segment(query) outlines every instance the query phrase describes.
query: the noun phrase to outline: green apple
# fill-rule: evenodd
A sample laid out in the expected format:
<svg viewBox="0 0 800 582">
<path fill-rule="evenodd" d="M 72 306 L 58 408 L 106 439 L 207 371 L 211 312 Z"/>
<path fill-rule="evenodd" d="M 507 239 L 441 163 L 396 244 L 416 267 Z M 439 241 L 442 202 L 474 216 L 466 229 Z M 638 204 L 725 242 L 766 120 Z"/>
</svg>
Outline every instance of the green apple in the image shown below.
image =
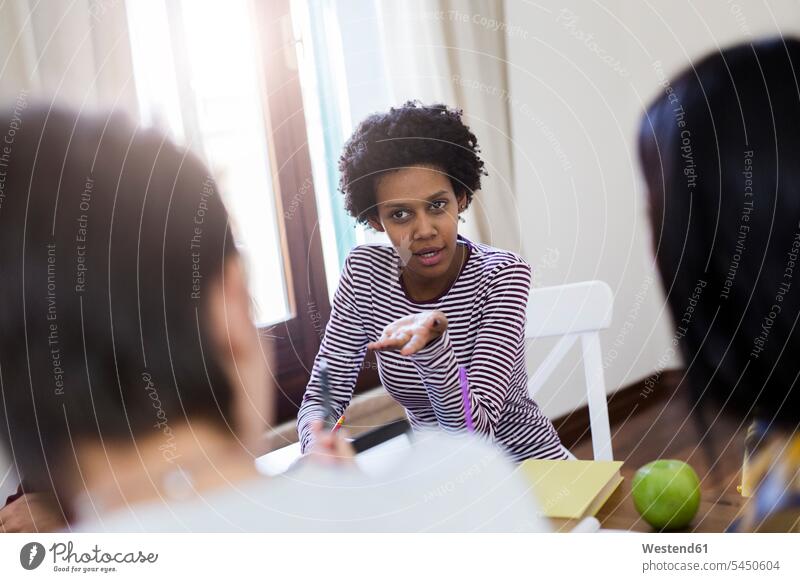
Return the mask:
<svg viewBox="0 0 800 582">
<path fill-rule="evenodd" d="M 700 492 L 698 475 L 691 466 L 680 460 L 660 459 L 649 463 L 637 470 L 632 482 L 632 492 L 635 508 L 646 521 L 657 530 L 674 530 L 683 528 L 691 522 L 697 512 L 700 501 Z"/>
</svg>

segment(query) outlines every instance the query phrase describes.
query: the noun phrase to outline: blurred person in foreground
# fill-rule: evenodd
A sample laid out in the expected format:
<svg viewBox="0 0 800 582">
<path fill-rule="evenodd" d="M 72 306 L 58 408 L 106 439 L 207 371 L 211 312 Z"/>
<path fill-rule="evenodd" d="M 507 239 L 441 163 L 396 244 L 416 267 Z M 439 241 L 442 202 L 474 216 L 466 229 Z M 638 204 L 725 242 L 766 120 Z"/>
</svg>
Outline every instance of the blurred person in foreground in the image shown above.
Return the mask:
<svg viewBox="0 0 800 582">
<path fill-rule="evenodd" d="M 257 473 L 254 462 L 260 440 L 273 421 L 274 387 L 269 380 L 267 358 L 252 320 L 243 262 L 234 244 L 227 213 L 215 184 L 202 163 L 155 132 L 143 130 L 118 117 L 31 106 L 0 114 L 0 128 L 14 127 L 12 142 L 4 152 L 3 195 L 0 211 L 0 444 L 24 484 L 23 495 L 1 510 L 5 531 L 43 531 L 64 528 L 76 531 L 300 531 L 535 530 L 544 528 L 527 487 L 502 454 L 482 442 L 429 435 L 380 480 L 359 473 L 352 462 L 353 452 L 340 433 L 333 435 L 315 424 L 315 448 L 306 462 L 287 474 L 269 479 Z M 36 499 L 48 501 L 46 508 L 32 509 Z"/>
<path fill-rule="evenodd" d="M 752 496 L 736 528 L 747 531 L 800 531 L 800 390 L 797 385 L 800 374 L 800 192 L 800 42 L 794 39 L 775 39 L 737 46 L 709 55 L 667 82 L 640 122 L 639 153 L 647 185 L 656 259 L 684 356 L 693 401 L 706 419 L 726 415 L 743 424 L 749 424 L 741 489 L 744 496 Z"/>
</svg>

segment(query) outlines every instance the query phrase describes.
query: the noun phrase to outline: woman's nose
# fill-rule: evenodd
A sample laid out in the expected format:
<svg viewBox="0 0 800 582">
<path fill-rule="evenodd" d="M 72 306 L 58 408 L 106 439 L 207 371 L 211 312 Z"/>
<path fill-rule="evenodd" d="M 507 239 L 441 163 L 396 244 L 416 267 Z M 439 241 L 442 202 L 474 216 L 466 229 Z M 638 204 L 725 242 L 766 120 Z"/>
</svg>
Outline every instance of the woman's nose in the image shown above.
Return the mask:
<svg viewBox="0 0 800 582">
<path fill-rule="evenodd" d="M 428 217 L 422 217 L 417 220 L 415 227 L 414 238 L 417 239 L 424 239 L 436 236 L 437 232 L 435 222 Z"/>
</svg>

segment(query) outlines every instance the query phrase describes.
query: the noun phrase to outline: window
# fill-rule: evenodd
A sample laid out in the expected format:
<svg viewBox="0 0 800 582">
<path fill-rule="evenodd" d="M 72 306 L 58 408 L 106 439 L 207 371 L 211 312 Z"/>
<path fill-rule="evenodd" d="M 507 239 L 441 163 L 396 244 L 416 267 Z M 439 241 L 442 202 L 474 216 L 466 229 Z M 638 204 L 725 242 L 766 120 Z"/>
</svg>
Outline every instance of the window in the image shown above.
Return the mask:
<svg viewBox="0 0 800 582">
<path fill-rule="evenodd" d="M 143 123 L 156 126 L 203 157 L 213 174 L 232 216 L 236 241 L 248 258 L 251 291 L 263 340 L 271 345 L 274 358 L 273 372 L 279 392 L 278 421 L 295 417 L 331 309 L 320 232 L 314 175 L 310 158 L 306 115 L 297 64 L 297 52 L 288 0 L 253 1 L 249 0 L 135 0 L 126 3 L 137 94 Z M 370 365 L 358 386 L 377 386 L 377 375 Z M 334 262 L 330 268 L 338 279 L 339 266 Z M 330 214 L 330 207 L 319 207 Z"/>
<path fill-rule="evenodd" d="M 248 267 L 257 323 L 269 324 L 285 320 L 291 313 L 281 255 L 273 250 L 281 247 L 273 188 L 270 176 L 259 80 L 255 38 L 247 0 L 228 0 L 223 7 L 213 0 L 184 0 L 177 2 L 158 0 L 138 0 L 127 4 L 137 94 L 143 122 L 159 127 L 177 141 L 188 146 L 203 158 L 216 180 L 232 216 L 237 244 L 250 260 Z"/>
<path fill-rule="evenodd" d="M 291 0 L 291 11 L 298 48 L 298 64 L 309 131 L 308 140 L 316 188 L 329 292 L 332 298 L 345 257 L 355 245 L 370 242 L 388 243 L 388 238 L 383 234 L 357 224 L 345 211 L 342 196 L 337 190 L 339 180 L 338 161 L 343 145 L 361 119 L 374 112 L 388 109 L 392 103 L 388 81 L 386 77 L 378 12 L 374 0 L 349 0 L 343 3 L 332 0 Z"/>
</svg>

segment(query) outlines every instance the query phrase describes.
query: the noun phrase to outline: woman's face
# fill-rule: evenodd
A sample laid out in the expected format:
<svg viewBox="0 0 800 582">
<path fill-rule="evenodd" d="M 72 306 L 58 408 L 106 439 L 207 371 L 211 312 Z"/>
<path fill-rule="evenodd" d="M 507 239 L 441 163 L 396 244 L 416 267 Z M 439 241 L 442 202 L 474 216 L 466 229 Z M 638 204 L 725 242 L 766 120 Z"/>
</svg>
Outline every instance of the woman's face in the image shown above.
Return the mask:
<svg viewBox="0 0 800 582">
<path fill-rule="evenodd" d="M 377 180 L 376 195 L 377 208 L 369 222 L 372 227 L 387 234 L 392 244 L 399 254 L 406 268 L 421 279 L 433 280 L 448 276 L 456 256 L 456 247 L 459 204 L 463 204 L 465 196 L 455 194 L 448 176 L 438 168 L 420 165 L 389 172 Z"/>
</svg>

